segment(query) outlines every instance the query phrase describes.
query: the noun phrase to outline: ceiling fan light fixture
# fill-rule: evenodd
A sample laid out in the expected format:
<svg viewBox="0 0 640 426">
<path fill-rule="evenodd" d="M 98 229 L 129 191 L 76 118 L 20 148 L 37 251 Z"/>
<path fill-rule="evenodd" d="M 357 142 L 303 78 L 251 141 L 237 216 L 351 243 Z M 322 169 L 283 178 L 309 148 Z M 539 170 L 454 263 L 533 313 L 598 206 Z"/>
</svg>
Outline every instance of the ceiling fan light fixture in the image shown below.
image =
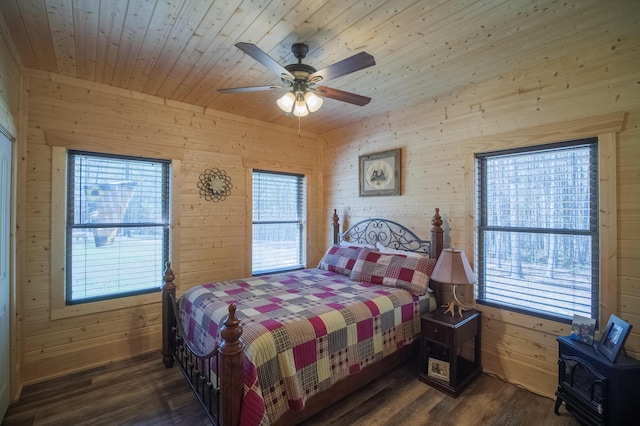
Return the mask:
<svg viewBox="0 0 640 426">
<path fill-rule="evenodd" d="M 299 117 L 303 117 L 308 115 L 309 113 L 309 109 L 305 100 L 301 93 L 297 97 L 294 107 L 293 111 L 293 115 Z"/>
<path fill-rule="evenodd" d="M 319 97 L 312 92 L 307 92 L 304 97 L 306 103 L 309 110 L 309 112 L 315 112 L 320 109 L 323 103 L 323 98 Z"/>
<path fill-rule="evenodd" d="M 293 92 L 287 92 L 287 93 L 277 100 L 277 104 L 281 110 L 285 112 L 286 113 L 291 113 L 293 108 L 296 101 L 296 97 Z"/>
</svg>

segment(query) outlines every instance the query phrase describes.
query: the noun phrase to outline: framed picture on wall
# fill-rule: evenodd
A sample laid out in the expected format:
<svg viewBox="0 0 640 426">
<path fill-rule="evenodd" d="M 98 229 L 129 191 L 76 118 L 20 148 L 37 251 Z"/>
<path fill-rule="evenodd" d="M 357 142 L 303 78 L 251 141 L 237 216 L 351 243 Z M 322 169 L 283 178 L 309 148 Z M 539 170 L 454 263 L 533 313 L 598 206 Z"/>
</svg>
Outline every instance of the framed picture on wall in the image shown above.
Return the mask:
<svg viewBox="0 0 640 426">
<path fill-rule="evenodd" d="M 598 349 L 606 358 L 615 363 L 616 360 L 630 332 L 631 325 L 615 315 L 612 314 L 605 329 L 601 336 Z"/>
<path fill-rule="evenodd" d="M 359 157 L 359 196 L 387 196 L 400 195 L 401 191 L 401 167 L 400 158 L 401 148 L 391 150 L 367 155 L 363 155 Z"/>
</svg>

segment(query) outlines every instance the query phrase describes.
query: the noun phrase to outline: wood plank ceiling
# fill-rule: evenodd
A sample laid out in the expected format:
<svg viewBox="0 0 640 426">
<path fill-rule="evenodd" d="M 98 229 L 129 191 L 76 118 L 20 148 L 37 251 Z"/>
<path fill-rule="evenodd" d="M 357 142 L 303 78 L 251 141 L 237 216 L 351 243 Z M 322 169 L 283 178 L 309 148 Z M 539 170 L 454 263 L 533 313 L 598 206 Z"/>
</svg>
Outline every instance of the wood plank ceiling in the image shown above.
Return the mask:
<svg viewBox="0 0 640 426">
<path fill-rule="evenodd" d="M 586 42 L 610 46 L 615 43 L 616 31 L 626 21 L 637 19 L 639 2 L 635 0 L 369 0 L 292 0 L 0 0 L 0 12 L 24 66 L 141 92 L 287 126 L 298 127 L 298 118 L 284 116 L 274 101 L 285 92 L 259 92 L 219 95 L 217 88 L 280 84 L 279 77 L 234 46 L 239 41 L 254 43 L 283 65 L 297 62 L 290 50 L 292 43 L 303 42 L 309 45 L 309 54 L 303 62 L 320 69 L 363 50 L 375 56 L 376 66 L 323 83 L 330 87 L 371 97 L 373 101 L 362 107 L 327 99 L 319 111 L 301 119 L 302 129 L 320 134 L 366 117 L 415 107 L 479 82 L 528 68 L 551 59 L 577 52 Z"/>
</svg>

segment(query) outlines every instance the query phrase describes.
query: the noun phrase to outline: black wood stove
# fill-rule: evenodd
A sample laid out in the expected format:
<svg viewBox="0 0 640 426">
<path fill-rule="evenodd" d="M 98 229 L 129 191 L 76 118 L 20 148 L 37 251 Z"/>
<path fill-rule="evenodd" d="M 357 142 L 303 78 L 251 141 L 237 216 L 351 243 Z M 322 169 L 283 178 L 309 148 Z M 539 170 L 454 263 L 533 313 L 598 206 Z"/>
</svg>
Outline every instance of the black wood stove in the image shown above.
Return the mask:
<svg viewBox="0 0 640 426">
<path fill-rule="evenodd" d="M 560 407 L 564 401 L 567 410 L 582 422 L 588 425 L 640 425 L 640 361 L 622 354 L 613 364 L 597 350 L 597 342 L 592 346 L 562 336 L 557 338 L 559 345 L 559 374 L 556 395 L 555 413 L 558 414 Z"/>
</svg>

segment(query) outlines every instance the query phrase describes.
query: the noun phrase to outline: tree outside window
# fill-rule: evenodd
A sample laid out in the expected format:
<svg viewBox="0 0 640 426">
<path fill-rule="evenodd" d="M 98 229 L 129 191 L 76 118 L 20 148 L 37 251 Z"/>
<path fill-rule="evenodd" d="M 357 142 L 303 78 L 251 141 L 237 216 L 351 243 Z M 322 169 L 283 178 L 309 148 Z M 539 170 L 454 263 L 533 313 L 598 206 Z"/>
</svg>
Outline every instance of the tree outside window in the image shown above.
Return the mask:
<svg viewBox="0 0 640 426">
<path fill-rule="evenodd" d="M 561 321 L 570 322 L 574 314 L 594 318 L 598 317 L 599 284 L 597 139 L 591 139 L 477 155 L 477 256 L 476 267 L 478 276 L 477 301 L 481 303 Z"/>
</svg>

